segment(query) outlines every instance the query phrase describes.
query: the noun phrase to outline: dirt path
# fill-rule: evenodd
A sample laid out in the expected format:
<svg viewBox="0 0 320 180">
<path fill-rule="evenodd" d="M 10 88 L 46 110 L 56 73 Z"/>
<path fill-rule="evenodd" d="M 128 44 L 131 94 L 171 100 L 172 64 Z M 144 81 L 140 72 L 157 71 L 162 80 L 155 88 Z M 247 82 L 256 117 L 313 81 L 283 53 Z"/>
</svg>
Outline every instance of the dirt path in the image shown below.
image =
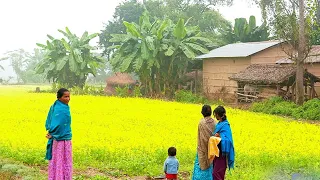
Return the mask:
<svg viewBox="0 0 320 180">
<path fill-rule="evenodd" d="M 0 157 L 0 180 L 5 179 L 15 180 L 30 179 L 44 180 L 47 179 L 47 166 L 31 166 L 6 158 Z M 148 180 L 161 179 L 161 178 L 146 176 L 135 176 L 131 177 L 118 171 L 106 170 L 102 171 L 98 169 L 88 167 L 87 169 L 83 170 L 74 169 L 73 177 L 77 180 L 77 179 L 81 180 L 86 179 L 93 179 L 124 180 Z M 187 172 L 179 172 L 179 178 L 183 180 L 184 179 L 189 179 L 191 173 Z"/>
</svg>

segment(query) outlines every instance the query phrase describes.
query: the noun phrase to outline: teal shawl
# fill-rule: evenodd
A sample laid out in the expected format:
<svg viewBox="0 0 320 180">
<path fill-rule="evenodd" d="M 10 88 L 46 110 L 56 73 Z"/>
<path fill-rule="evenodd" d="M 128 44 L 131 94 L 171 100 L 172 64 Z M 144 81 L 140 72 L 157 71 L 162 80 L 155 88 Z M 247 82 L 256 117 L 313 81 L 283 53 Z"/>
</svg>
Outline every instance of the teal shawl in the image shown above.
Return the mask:
<svg viewBox="0 0 320 180">
<path fill-rule="evenodd" d="M 228 165 L 229 169 L 234 167 L 235 154 L 234 149 L 232 134 L 231 128 L 229 123 L 228 120 L 223 120 L 225 121 L 220 121 L 216 126 L 213 135 L 217 133 L 219 133 L 221 138 L 221 143 L 220 141 L 222 155 L 223 155 L 227 156 L 228 161 Z"/>
<path fill-rule="evenodd" d="M 65 140 L 71 140 L 72 136 L 71 131 L 71 120 L 70 109 L 68 105 L 61 102 L 62 101 L 56 100 L 52 106 L 50 108 L 47 118 L 45 126 L 47 131 L 53 137 L 49 139 L 48 138 L 47 149 L 45 159 L 50 160 L 52 159 L 52 150 L 53 140 L 58 140 L 56 141 Z"/>
</svg>

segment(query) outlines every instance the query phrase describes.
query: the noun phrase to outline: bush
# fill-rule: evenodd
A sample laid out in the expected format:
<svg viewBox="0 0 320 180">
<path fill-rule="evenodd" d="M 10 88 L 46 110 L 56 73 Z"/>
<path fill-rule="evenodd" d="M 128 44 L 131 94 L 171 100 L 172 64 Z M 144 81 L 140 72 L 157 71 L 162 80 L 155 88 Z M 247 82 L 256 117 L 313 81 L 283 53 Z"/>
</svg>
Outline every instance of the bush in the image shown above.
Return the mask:
<svg viewBox="0 0 320 180">
<path fill-rule="evenodd" d="M 184 90 L 180 90 L 176 92 L 175 93 L 175 101 L 181 102 L 192 103 L 208 103 L 208 101 L 205 97 L 200 95 L 194 94 L 190 91 Z"/>
<path fill-rule="evenodd" d="M 293 111 L 292 116 L 298 119 L 303 119 L 316 120 L 320 120 L 320 100 L 318 99 L 313 99 L 304 103 L 303 106 L 301 106 L 297 108 Z"/>
<path fill-rule="evenodd" d="M 292 102 L 289 102 L 285 101 L 280 97 L 271 97 L 271 98 L 262 102 L 258 102 L 253 104 L 251 108 L 252 111 L 257 112 L 261 112 L 269 114 L 275 114 L 282 115 L 291 116 L 293 111 L 297 106 L 297 105 Z"/>
<path fill-rule="evenodd" d="M 66 88 L 73 94 L 76 95 L 105 95 L 104 88 L 105 87 L 100 86 L 100 87 L 85 85 L 83 88 L 79 87 Z M 52 89 L 44 90 L 40 90 L 40 93 L 55 93 L 61 88 L 63 88 L 68 87 L 64 85 L 59 83 L 52 83 L 51 88 Z M 36 91 L 30 91 L 32 93 Z"/>
<path fill-rule="evenodd" d="M 119 87 L 115 87 L 116 95 L 116 96 L 123 97 L 129 97 L 130 96 L 129 87 L 127 86 L 123 87 L 117 86 Z"/>
<path fill-rule="evenodd" d="M 291 102 L 284 101 L 281 97 L 273 97 L 269 99 L 262 102 L 260 102 L 254 103 L 250 109 L 255 112 L 261 112 L 269 114 L 274 114 L 281 115 L 290 116 L 297 119 L 320 120 L 320 100 L 318 99 L 313 99 L 306 102 L 301 106 L 299 106 Z"/>
</svg>

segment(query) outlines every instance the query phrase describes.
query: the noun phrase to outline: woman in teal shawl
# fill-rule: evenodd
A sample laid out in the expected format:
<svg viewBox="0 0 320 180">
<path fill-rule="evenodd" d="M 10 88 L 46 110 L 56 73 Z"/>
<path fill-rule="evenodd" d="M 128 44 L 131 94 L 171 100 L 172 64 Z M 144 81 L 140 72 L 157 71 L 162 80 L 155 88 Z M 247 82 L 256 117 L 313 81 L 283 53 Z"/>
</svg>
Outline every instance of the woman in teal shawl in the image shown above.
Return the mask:
<svg viewBox="0 0 320 180">
<path fill-rule="evenodd" d="M 49 160 L 49 167 L 48 180 L 72 180 L 72 147 L 71 140 L 72 136 L 71 129 L 71 119 L 70 110 L 68 104 L 70 100 L 70 92 L 66 89 L 62 88 L 57 91 L 57 99 L 54 103 L 50 108 L 47 118 L 45 126 L 48 133 L 45 138 L 48 138 L 47 149 L 45 159 Z"/>
<path fill-rule="evenodd" d="M 214 159 L 214 166 L 212 175 L 214 180 L 224 180 L 225 176 L 225 172 L 227 168 L 234 168 L 234 164 L 235 156 L 233 141 L 232 133 L 230 125 L 227 119 L 226 112 L 225 108 L 222 106 L 218 106 L 214 111 L 215 116 L 219 121 L 217 125 L 213 134 L 214 136 L 221 137 L 221 141 L 218 145 L 219 151 L 220 149 L 219 156 Z"/>
</svg>

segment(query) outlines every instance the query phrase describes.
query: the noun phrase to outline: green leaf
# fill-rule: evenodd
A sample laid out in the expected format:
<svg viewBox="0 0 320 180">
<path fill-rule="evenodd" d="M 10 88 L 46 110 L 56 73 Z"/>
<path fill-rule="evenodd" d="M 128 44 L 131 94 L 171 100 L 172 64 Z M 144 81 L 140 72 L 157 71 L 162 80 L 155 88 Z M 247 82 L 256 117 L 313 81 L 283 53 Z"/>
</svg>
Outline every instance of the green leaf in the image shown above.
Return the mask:
<svg viewBox="0 0 320 180">
<path fill-rule="evenodd" d="M 48 34 L 47 33 L 47 36 L 50 40 L 54 40 L 55 38 Z"/>
<path fill-rule="evenodd" d="M 63 58 L 58 59 L 56 70 L 59 71 L 62 69 L 63 69 L 63 68 L 67 62 L 68 60 L 68 56 L 64 56 Z"/>
<path fill-rule="evenodd" d="M 134 62 L 134 67 L 136 71 L 139 71 L 143 64 L 144 61 L 145 60 L 140 57 L 137 57 Z"/>
<path fill-rule="evenodd" d="M 69 35 L 65 32 L 59 29 L 57 30 L 64 35 L 64 36 L 69 38 Z"/>
<path fill-rule="evenodd" d="M 213 42 L 209 39 L 204 37 L 200 37 L 195 36 L 188 38 L 187 38 L 183 41 L 187 42 L 191 42 L 200 41 L 207 43 L 211 43 Z"/>
<path fill-rule="evenodd" d="M 67 26 L 65 29 L 67 33 L 69 36 L 67 37 L 73 37 L 74 36 L 71 32 Z"/>
<path fill-rule="evenodd" d="M 166 56 L 172 56 L 175 50 L 176 49 L 172 46 L 171 45 L 165 53 Z"/>
<path fill-rule="evenodd" d="M 37 46 L 45 49 L 47 46 L 39 43 L 36 43 Z"/>
<path fill-rule="evenodd" d="M 131 36 L 127 34 L 111 34 L 112 38 L 108 41 L 111 42 L 123 42 L 121 43 L 126 42 L 130 39 L 131 39 L 132 36 Z"/>
<path fill-rule="evenodd" d="M 81 51 L 78 49 L 74 49 L 73 51 L 75 60 L 77 61 L 75 62 L 82 63 L 83 61 L 83 59 L 81 55 Z"/>
<path fill-rule="evenodd" d="M 90 40 L 98 36 L 99 34 L 100 33 L 96 33 L 89 35 L 87 38 L 87 40 Z"/>
<path fill-rule="evenodd" d="M 191 50 L 189 50 L 191 49 L 186 46 L 187 45 L 181 44 L 180 47 L 183 51 L 186 56 L 191 59 L 194 59 L 195 57 L 195 53 Z"/>
<path fill-rule="evenodd" d="M 86 40 L 88 36 L 88 32 L 86 31 L 85 31 L 82 36 L 80 40 L 81 41 L 85 41 Z"/>
<path fill-rule="evenodd" d="M 120 45 L 112 45 L 114 46 L 110 46 L 106 49 L 109 50 L 118 49 L 122 46 Z"/>
<path fill-rule="evenodd" d="M 121 72 L 125 72 L 127 71 L 129 67 L 132 62 L 132 61 L 135 57 L 138 51 L 133 52 L 131 55 L 130 55 L 126 57 L 123 61 L 122 65 L 121 63 L 121 69 L 120 67 Z"/>
<path fill-rule="evenodd" d="M 87 68 L 87 64 L 84 60 L 81 64 L 80 69 L 83 70 L 86 66 Z"/>
<path fill-rule="evenodd" d="M 252 32 L 253 32 L 253 31 L 256 27 L 256 20 L 255 16 L 250 16 L 249 21 L 249 23 L 246 29 L 246 34 L 248 34 Z"/>
<path fill-rule="evenodd" d="M 147 62 L 148 64 L 148 68 L 147 66 L 148 69 L 152 68 L 155 63 L 155 58 L 150 58 Z"/>
<path fill-rule="evenodd" d="M 193 43 L 184 43 L 196 51 L 199 51 L 205 54 L 209 52 L 208 49 L 204 48 L 201 46 L 197 44 Z"/>
<path fill-rule="evenodd" d="M 148 59 L 150 55 L 149 52 L 148 48 L 145 41 L 142 41 L 141 48 L 141 55 L 142 59 Z"/>
<path fill-rule="evenodd" d="M 49 71 L 53 71 L 51 70 L 55 69 L 55 62 L 53 62 L 49 65 L 48 70 Z"/>
<path fill-rule="evenodd" d="M 61 41 L 63 45 L 66 49 L 66 50 L 71 51 L 72 51 L 72 50 L 70 46 L 63 37 L 61 40 Z"/>
<path fill-rule="evenodd" d="M 160 46 L 161 50 L 165 51 L 166 50 L 170 47 L 166 44 L 161 44 Z"/>
<path fill-rule="evenodd" d="M 123 22 L 127 29 L 127 33 L 128 33 L 135 37 L 139 37 L 142 38 L 141 34 L 139 32 L 136 27 L 133 23 L 130 23 L 125 21 Z"/>
<path fill-rule="evenodd" d="M 161 40 L 163 37 L 163 33 L 166 28 L 167 28 L 169 23 L 168 24 L 168 20 L 164 20 L 160 26 L 160 27 L 157 32 L 157 36 L 158 40 Z"/>
<path fill-rule="evenodd" d="M 48 50 L 49 49 L 53 49 L 53 45 L 47 40 L 46 42 Z"/>
<path fill-rule="evenodd" d="M 146 39 L 146 43 L 149 50 L 151 51 L 155 50 L 154 40 L 151 36 L 147 36 Z"/>
<path fill-rule="evenodd" d="M 77 65 L 75 60 L 72 54 L 70 53 L 68 57 L 69 61 L 69 67 L 72 72 L 77 72 Z"/>
<path fill-rule="evenodd" d="M 186 35 L 187 34 L 186 29 L 184 24 L 184 20 L 183 19 L 179 19 L 179 20 L 174 29 L 174 32 L 173 33 L 175 37 L 179 39 L 183 39 Z"/>
</svg>

